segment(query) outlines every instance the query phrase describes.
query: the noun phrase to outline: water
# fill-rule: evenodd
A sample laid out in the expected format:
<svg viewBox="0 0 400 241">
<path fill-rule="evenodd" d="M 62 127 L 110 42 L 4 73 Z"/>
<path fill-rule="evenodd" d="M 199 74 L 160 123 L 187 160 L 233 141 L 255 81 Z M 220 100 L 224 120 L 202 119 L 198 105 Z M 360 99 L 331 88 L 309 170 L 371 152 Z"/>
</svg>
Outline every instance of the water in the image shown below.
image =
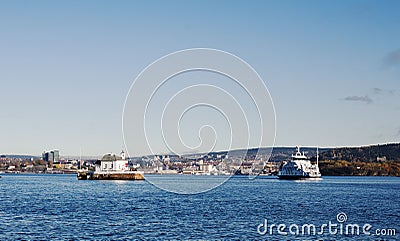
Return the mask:
<svg viewBox="0 0 400 241">
<path fill-rule="evenodd" d="M 257 178 L 251 181 L 246 177 L 234 177 L 219 187 L 208 192 L 194 195 L 183 195 L 170 193 L 157 188 L 145 181 L 77 181 L 75 175 L 4 175 L 0 180 L 0 240 L 75 240 L 90 239 L 99 240 L 154 239 L 229 240 L 400 240 L 399 230 L 400 212 L 400 178 L 392 177 L 325 177 L 321 180 L 307 181 L 286 181 L 268 178 Z M 341 234 L 331 235 L 327 230 L 322 234 L 300 235 L 289 234 L 279 235 L 276 229 L 263 235 L 257 233 L 257 227 L 267 219 L 268 225 L 272 224 L 299 225 L 308 224 L 321 225 L 329 221 L 338 225 L 337 214 L 343 211 L 347 216 L 347 220 L 341 224 L 357 224 L 362 226 L 367 223 L 372 226 L 370 232 L 380 229 L 396 229 L 396 235 L 387 236 L 349 235 Z M 179 181 L 180 176 L 158 176 L 169 182 Z M 204 180 L 222 177 L 204 176 Z"/>
</svg>

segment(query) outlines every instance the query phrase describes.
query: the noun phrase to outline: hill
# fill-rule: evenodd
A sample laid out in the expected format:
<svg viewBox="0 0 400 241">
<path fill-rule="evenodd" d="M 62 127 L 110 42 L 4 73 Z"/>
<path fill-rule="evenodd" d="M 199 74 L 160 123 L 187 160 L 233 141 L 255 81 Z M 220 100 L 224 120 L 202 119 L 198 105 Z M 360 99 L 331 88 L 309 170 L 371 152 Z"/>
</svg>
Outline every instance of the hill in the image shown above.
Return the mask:
<svg viewBox="0 0 400 241">
<path fill-rule="evenodd" d="M 328 150 L 320 154 L 320 161 L 319 165 L 322 175 L 329 175 L 333 176 L 342 175 L 378 176 L 400 176 L 400 144 L 384 144 L 382 145 L 377 145 L 358 147 L 345 147 Z"/>
<path fill-rule="evenodd" d="M 400 161 L 400 143 L 395 144 L 390 144 L 376 145 L 357 147 L 348 147 L 334 148 L 320 153 L 320 160 L 344 160 L 350 162 L 364 162 L 387 161 Z"/>
</svg>

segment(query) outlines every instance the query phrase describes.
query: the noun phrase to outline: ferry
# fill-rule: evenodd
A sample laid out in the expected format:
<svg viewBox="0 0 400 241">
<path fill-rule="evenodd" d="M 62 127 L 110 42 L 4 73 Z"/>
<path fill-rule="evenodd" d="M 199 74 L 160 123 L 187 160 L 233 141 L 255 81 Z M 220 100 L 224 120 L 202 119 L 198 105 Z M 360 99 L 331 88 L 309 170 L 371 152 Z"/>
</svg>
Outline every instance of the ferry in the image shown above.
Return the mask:
<svg viewBox="0 0 400 241">
<path fill-rule="evenodd" d="M 319 159 L 318 151 L 317 147 L 317 160 L 316 164 L 312 164 L 308 157 L 304 153 L 300 151 L 300 147 L 296 146 L 296 154 L 292 155 L 292 159 L 284 164 L 278 173 L 278 177 L 281 179 L 297 179 L 316 178 L 320 178 L 321 176 L 318 165 L 318 157 Z"/>
</svg>

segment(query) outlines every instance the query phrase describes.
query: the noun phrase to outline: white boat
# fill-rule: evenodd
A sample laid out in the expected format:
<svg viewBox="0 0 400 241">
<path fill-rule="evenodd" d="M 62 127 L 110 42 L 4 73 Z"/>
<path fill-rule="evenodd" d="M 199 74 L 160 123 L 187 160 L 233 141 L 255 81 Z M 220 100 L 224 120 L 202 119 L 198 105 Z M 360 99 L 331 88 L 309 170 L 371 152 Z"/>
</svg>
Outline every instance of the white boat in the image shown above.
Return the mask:
<svg viewBox="0 0 400 241">
<path fill-rule="evenodd" d="M 278 177 L 281 179 L 297 179 L 314 178 L 318 178 L 322 176 L 319 170 L 318 163 L 318 148 L 317 151 L 317 160 L 316 164 L 312 164 L 311 162 L 304 153 L 300 152 L 300 147 L 296 146 L 296 153 L 293 155 L 291 160 L 284 163 L 282 167 L 278 173 Z"/>
</svg>

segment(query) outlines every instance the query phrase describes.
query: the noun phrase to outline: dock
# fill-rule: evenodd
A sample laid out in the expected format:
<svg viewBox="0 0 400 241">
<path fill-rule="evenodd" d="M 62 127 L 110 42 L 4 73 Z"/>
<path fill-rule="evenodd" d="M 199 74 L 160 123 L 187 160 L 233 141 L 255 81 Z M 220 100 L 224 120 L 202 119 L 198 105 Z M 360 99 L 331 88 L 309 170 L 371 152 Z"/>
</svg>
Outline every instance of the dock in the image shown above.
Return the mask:
<svg viewBox="0 0 400 241">
<path fill-rule="evenodd" d="M 115 172 L 101 172 L 85 171 L 81 171 L 77 173 L 77 176 L 78 180 L 145 180 L 143 172 L 135 171 Z"/>
</svg>

